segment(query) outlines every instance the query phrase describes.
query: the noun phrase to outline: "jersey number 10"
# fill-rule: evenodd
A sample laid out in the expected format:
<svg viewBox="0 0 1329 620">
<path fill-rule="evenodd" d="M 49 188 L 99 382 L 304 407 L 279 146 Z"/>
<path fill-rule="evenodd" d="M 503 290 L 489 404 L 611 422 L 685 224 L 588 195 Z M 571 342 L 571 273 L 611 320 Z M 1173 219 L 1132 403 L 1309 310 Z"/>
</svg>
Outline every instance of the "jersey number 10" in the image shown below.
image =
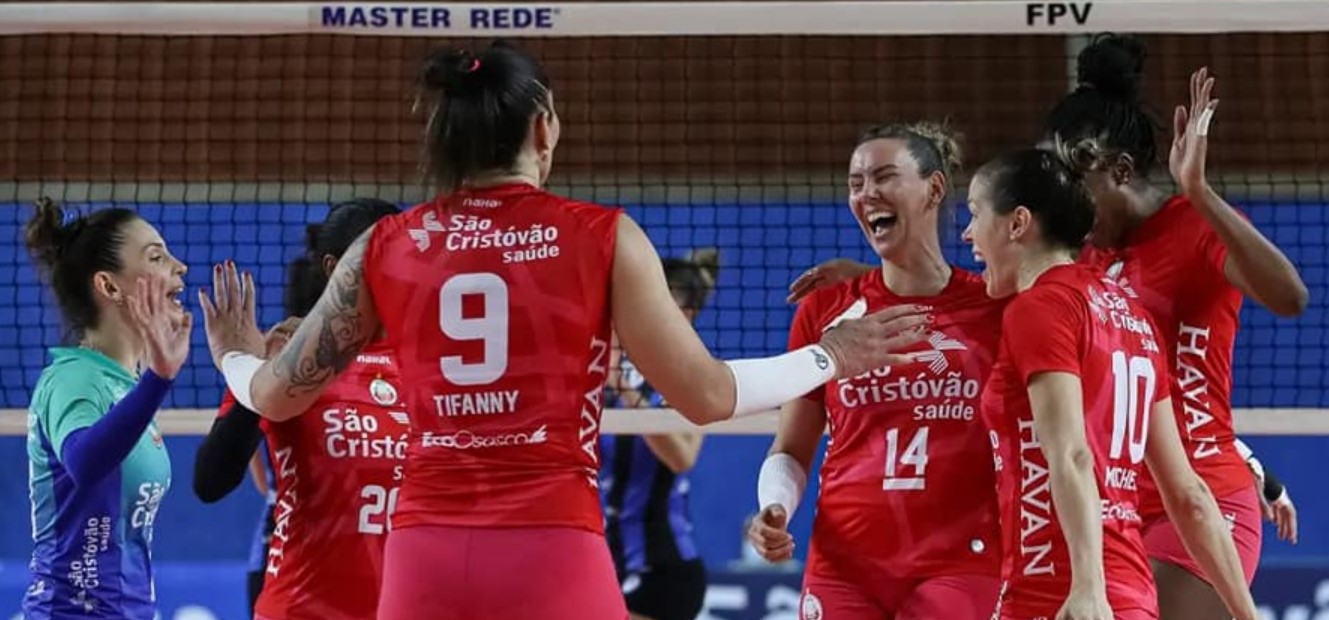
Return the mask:
<svg viewBox="0 0 1329 620">
<path fill-rule="evenodd" d="M 483 359 L 473 362 L 465 362 L 461 356 L 445 356 L 440 358 L 441 372 L 450 383 L 461 386 L 485 385 L 495 382 L 503 376 L 508 367 L 509 305 L 508 284 L 497 275 L 492 273 L 470 273 L 457 275 L 447 280 L 439 290 L 439 325 L 445 335 L 456 341 L 483 341 Z M 463 298 L 468 295 L 477 295 L 483 299 L 483 315 L 474 317 L 465 317 L 463 311 Z"/>
<path fill-rule="evenodd" d="M 1112 356 L 1112 371 L 1114 382 L 1113 409 L 1113 424 L 1109 455 L 1110 459 L 1119 460 L 1128 449 L 1130 463 L 1138 464 L 1144 460 L 1150 413 L 1156 387 L 1156 374 L 1152 363 L 1148 358 L 1139 356 L 1128 357 L 1123 351 L 1113 351 Z"/>
</svg>

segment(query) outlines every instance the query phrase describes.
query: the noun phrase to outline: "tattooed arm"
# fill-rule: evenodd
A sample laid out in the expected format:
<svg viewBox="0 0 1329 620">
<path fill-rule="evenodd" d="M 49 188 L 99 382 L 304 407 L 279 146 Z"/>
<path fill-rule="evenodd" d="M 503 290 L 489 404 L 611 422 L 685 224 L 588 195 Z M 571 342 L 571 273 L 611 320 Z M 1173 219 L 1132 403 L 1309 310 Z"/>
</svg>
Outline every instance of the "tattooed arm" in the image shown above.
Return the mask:
<svg viewBox="0 0 1329 620">
<path fill-rule="evenodd" d="M 252 381 L 251 395 L 265 417 L 276 420 L 286 419 L 299 414 L 312 405 L 322 391 L 350 362 L 379 330 L 379 321 L 364 282 L 364 255 L 372 227 L 362 234 L 347 250 L 337 265 L 320 299 L 287 344 L 277 356 L 263 365 Z"/>
</svg>

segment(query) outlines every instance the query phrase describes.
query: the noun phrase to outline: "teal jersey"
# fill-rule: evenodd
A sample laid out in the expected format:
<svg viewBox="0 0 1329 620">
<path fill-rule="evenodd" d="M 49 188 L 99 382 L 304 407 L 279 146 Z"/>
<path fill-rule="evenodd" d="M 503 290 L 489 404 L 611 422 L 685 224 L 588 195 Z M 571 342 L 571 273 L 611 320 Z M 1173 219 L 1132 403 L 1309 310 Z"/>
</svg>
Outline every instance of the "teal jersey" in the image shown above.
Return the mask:
<svg viewBox="0 0 1329 620">
<path fill-rule="evenodd" d="M 27 441 L 34 550 L 30 566 L 32 581 L 23 601 L 24 618 L 34 620 L 53 618 L 111 618 L 151 620 L 156 612 L 150 548 L 157 509 L 172 480 L 168 454 L 154 421 L 138 440 L 127 457 L 95 485 L 78 489 L 61 462 L 62 446 L 70 433 L 93 425 L 136 385 L 136 378 L 112 360 L 94 350 L 79 348 L 52 348 L 52 361 L 38 379 L 29 409 Z"/>
</svg>

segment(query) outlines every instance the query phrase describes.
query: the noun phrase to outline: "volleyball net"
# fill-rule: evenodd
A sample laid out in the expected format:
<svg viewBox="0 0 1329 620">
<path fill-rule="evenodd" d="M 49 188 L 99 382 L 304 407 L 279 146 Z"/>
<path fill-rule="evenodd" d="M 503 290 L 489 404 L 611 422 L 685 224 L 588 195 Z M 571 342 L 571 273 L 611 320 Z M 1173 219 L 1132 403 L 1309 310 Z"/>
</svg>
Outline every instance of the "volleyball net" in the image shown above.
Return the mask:
<svg viewBox="0 0 1329 620">
<path fill-rule="evenodd" d="M 1329 5 L 1321 0 L 1124 0 L 1113 2 L 972 1 L 868 2 L 688 2 L 536 4 L 0 3 L 0 433 L 21 434 L 29 393 L 61 332 L 57 308 L 36 278 L 20 238 L 34 199 L 46 195 L 78 208 L 130 205 L 159 227 L 174 252 L 190 266 L 189 286 L 206 285 L 211 263 L 231 257 L 257 275 L 262 324 L 279 321 L 286 264 L 302 253 L 306 225 L 323 220 L 331 202 L 372 196 L 408 205 L 429 196 L 418 167 L 423 120 L 413 112 L 414 80 L 428 51 L 439 46 L 480 47 L 496 36 L 513 40 L 537 55 L 548 69 L 564 126 L 550 187 L 572 197 L 626 206 L 667 257 L 718 247 L 721 266 L 715 292 L 697 326 L 714 353 L 729 359 L 782 351 L 793 309 L 785 300 L 788 285 L 802 270 L 831 257 L 874 260 L 845 203 L 845 170 L 856 136 L 869 126 L 891 121 L 944 120 L 964 135 L 966 168 L 972 169 L 1003 149 L 1033 144 L 1049 108 L 1075 84 L 1075 56 L 1094 31 L 1141 33 L 1149 49 L 1144 93 L 1165 118 L 1184 97 L 1191 70 L 1211 66 L 1223 104 L 1211 133 L 1211 180 L 1296 262 L 1311 289 L 1311 308 L 1298 319 L 1278 319 L 1248 302 L 1236 351 L 1234 399 L 1243 433 L 1329 435 L 1329 314 Z M 205 433 L 222 390 L 199 328 L 193 354 L 162 415 L 166 432 Z M 614 411 L 605 416 L 609 432 L 658 432 L 687 425 L 669 411 Z M 957 265 L 975 267 L 959 236 L 968 214 L 960 207 L 942 234 L 947 255 Z M 710 432 L 771 433 L 773 415 L 711 427 Z"/>
</svg>

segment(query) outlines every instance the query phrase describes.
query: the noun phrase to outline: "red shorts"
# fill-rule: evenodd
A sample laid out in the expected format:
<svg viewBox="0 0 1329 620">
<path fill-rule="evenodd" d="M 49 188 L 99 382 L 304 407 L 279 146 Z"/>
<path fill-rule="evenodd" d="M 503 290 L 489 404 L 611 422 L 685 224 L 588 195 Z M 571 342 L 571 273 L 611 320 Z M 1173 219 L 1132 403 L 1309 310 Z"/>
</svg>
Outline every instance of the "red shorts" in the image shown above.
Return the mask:
<svg viewBox="0 0 1329 620">
<path fill-rule="evenodd" d="M 799 616 L 802 620 L 930 620 L 942 618 L 949 620 L 991 620 L 997 605 L 1000 587 L 999 577 L 987 575 L 951 575 L 920 579 L 872 579 L 873 591 L 867 592 L 856 585 L 830 576 L 809 573 L 805 576 Z"/>
<path fill-rule="evenodd" d="M 1246 577 L 1247 585 L 1252 582 L 1258 565 L 1262 542 L 1262 514 L 1257 489 L 1252 485 L 1245 490 L 1217 499 L 1219 510 L 1227 521 Z M 1146 525 L 1143 532 L 1145 547 L 1151 559 L 1176 565 L 1209 582 L 1201 569 L 1189 555 L 1175 527 L 1165 516 Z"/>
<path fill-rule="evenodd" d="M 587 531 L 569 528 L 480 528 L 422 526 L 392 530 L 386 543 L 383 578 L 377 620 L 492 620 L 500 618 L 539 618 L 543 620 L 624 620 L 629 616 L 604 537 Z"/>
</svg>

